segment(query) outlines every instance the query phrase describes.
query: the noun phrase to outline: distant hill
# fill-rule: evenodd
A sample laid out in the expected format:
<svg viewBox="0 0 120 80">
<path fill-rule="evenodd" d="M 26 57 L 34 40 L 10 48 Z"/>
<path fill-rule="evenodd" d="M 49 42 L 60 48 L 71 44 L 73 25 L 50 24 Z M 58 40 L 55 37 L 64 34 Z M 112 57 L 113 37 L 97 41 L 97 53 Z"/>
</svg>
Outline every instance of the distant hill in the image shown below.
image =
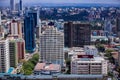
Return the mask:
<svg viewBox="0 0 120 80">
<path fill-rule="evenodd" d="M 88 3 L 90 4 L 86 3 L 27 3 L 23 5 L 26 6 L 42 6 L 53 7 L 57 7 L 58 5 L 58 7 L 62 6 L 60 7 L 65 6 L 69 6 L 82 7 L 120 7 L 120 3 L 116 4 L 107 4 L 93 3 Z M 10 5 L 7 3 L 2 3 L 1 2 L 0 7 L 7 7 Z"/>
<path fill-rule="evenodd" d="M 120 7 L 120 6 L 119 2 L 118 4 L 101 4 L 97 3 L 99 4 L 93 3 L 88 4 L 86 3 L 56 3 L 58 4 L 52 3 L 37 3 L 33 4 L 25 4 L 28 6 L 36 5 L 39 6 L 47 6 L 51 7 L 62 6 L 72 6 L 85 7 L 91 7 L 92 6 L 99 7 L 103 6 L 104 7 Z"/>
</svg>

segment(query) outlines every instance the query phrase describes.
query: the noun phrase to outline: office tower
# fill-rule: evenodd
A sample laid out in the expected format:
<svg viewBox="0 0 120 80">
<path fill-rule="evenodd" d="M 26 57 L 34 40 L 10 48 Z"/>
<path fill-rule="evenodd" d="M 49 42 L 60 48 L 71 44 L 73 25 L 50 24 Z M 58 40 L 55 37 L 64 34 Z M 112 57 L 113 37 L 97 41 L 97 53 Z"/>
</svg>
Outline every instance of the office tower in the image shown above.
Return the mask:
<svg viewBox="0 0 120 80">
<path fill-rule="evenodd" d="M 112 25 L 110 20 L 105 20 L 104 26 L 104 30 L 105 36 L 110 36 L 112 33 Z"/>
<path fill-rule="evenodd" d="M 9 30 L 10 32 L 10 36 L 19 36 L 17 37 L 22 38 L 22 26 L 21 22 L 16 20 L 12 20 L 10 24 Z"/>
<path fill-rule="evenodd" d="M 25 48 L 27 52 L 31 53 L 35 51 L 36 44 L 35 43 L 35 20 L 33 14 L 27 14 L 24 19 L 24 34 L 25 44 Z"/>
<path fill-rule="evenodd" d="M 20 0 L 19 3 L 19 10 L 22 11 L 22 0 Z"/>
<path fill-rule="evenodd" d="M 15 11 L 19 11 L 19 7 L 20 7 L 19 3 L 15 3 Z"/>
<path fill-rule="evenodd" d="M 17 49 L 18 61 L 24 59 L 25 59 L 25 41 L 21 38 L 17 39 L 16 40 Z"/>
<path fill-rule="evenodd" d="M 39 10 L 30 10 L 32 11 L 28 11 L 28 15 L 34 16 L 33 17 L 35 25 L 34 23 L 34 25 L 35 29 L 39 24 Z"/>
<path fill-rule="evenodd" d="M 11 11 L 15 11 L 15 0 L 10 0 L 10 9 Z"/>
<path fill-rule="evenodd" d="M 34 37 L 39 38 L 39 32 L 41 32 L 37 30 L 40 30 L 41 27 L 39 17 L 39 9 L 37 9 L 35 10 L 30 11 L 29 10 L 28 15 L 32 15 L 33 16 L 35 25 L 34 24 L 35 32 L 36 36 Z"/>
<path fill-rule="evenodd" d="M 63 66 L 63 62 L 64 58 L 63 60 L 64 56 L 63 54 L 64 42 L 64 37 L 63 33 L 60 32 L 55 28 L 51 26 L 52 27 L 48 27 L 40 36 L 40 61 L 46 62 L 50 63 L 59 64 L 62 66 Z"/>
<path fill-rule="evenodd" d="M 68 22 L 64 24 L 64 37 L 65 41 L 64 39 L 65 43 L 64 41 L 65 47 L 80 47 L 86 45 L 90 45 L 91 37 L 91 25 L 88 23 L 73 22 Z"/>
<path fill-rule="evenodd" d="M 9 57 L 9 43 L 8 39 L 3 39 L 1 40 L 0 41 L 0 73 L 5 73 L 9 70 L 10 66 Z"/>
<path fill-rule="evenodd" d="M 9 55 L 10 59 L 10 67 L 16 67 L 18 63 L 18 56 L 17 51 L 17 47 L 15 39 L 11 39 L 10 41 L 9 39 L 9 49 L 10 57 Z"/>
<path fill-rule="evenodd" d="M 96 75 L 107 75 L 107 61 L 103 59 L 105 58 L 99 57 L 95 57 L 92 55 L 74 55 L 71 59 L 71 74 L 80 74 L 89 75 L 87 74 Z"/>
<path fill-rule="evenodd" d="M 1 25 L 1 10 L 0 12 L 0 27 Z"/>
</svg>

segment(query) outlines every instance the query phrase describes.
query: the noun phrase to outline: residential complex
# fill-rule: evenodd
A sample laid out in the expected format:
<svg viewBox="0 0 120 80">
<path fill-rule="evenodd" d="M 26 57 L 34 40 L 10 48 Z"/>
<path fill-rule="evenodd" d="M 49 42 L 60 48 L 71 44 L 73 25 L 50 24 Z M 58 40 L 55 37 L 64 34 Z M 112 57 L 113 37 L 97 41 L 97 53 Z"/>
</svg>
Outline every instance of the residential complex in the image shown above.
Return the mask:
<svg viewBox="0 0 120 80">
<path fill-rule="evenodd" d="M 10 61 L 10 67 L 16 67 L 18 63 L 18 57 L 17 50 L 17 46 L 15 40 L 13 39 L 14 40 L 9 40 L 9 49 Z"/>
<path fill-rule="evenodd" d="M 9 70 L 10 66 L 10 64 L 9 59 L 10 61 L 9 54 L 9 43 L 8 39 L 4 39 L 0 40 L 0 73 L 5 73 Z"/>
</svg>

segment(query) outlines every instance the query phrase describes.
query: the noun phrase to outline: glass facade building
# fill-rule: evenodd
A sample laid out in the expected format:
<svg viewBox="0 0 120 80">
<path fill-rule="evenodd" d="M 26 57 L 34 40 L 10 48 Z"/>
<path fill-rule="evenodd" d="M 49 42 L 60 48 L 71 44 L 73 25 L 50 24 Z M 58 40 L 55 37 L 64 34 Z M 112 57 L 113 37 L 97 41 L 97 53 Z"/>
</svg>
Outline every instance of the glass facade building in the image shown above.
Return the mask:
<svg viewBox="0 0 120 80">
<path fill-rule="evenodd" d="M 35 22 L 36 22 L 34 16 L 34 12 L 33 15 L 30 11 L 30 15 L 28 11 L 28 14 L 25 15 L 24 22 L 24 34 L 25 44 L 25 48 L 27 52 L 31 53 L 35 51 L 35 46 L 36 48 L 35 43 L 35 25 L 36 27 Z"/>
</svg>

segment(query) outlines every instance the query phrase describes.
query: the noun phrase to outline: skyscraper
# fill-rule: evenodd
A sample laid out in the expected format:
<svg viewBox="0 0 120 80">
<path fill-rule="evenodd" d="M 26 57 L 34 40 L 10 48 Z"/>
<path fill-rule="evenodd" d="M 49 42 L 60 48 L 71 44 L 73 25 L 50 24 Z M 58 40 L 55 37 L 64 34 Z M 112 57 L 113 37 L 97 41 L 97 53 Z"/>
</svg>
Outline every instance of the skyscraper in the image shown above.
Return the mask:
<svg viewBox="0 0 120 80">
<path fill-rule="evenodd" d="M 74 22 L 68 22 L 64 24 L 64 36 L 65 42 L 64 43 L 66 47 L 81 47 L 85 45 L 90 45 L 91 37 L 91 28 L 90 30 L 91 25 L 88 23 Z"/>
<path fill-rule="evenodd" d="M 29 52 L 31 53 L 35 51 L 36 44 L 35 43 L 35 22 L 34 15 L 32 13 L 28 13 L 28 15 L 27 13 L 24 19 L 24 33 L 25 45 L 25 49 Z"/>
<path fill-rule="evenodd" d="M 9 43 L 8 39 L 2 39 L 4 40 L 0 40 L 0 73 L 5 73 L 9 70 L 10 66 L 10 62 L 9 59 L 10 61 L 9 56 Z"/>
<path fill-rule="evenodd" d="M 22 11 L 22 0 L 20 0 L 19 3 L 19 10 Z"/>
<path fill-rule="evenodd" d="M 15 0 L 10 0 L 10 10 L 13 11 L 15 10 Z"/>
<path fill-rule="evenodd" d="M 29 15 L 33 16 L 34 22 L 35 23 L 34 27 L 36 28 L 39 24 L 39 10 L 30 10 L 32 11 L 28 11 L 28 15 Z"/>
<path fill-rule="evenodd" d="M 39 9 L 35 9 L 37 10 L 32 10 L 28 11 L 28 15 L 29 15 L 33 16 L 34 22 L 34 28 L 37 39 L 38 38 L 40 30 L 42 29 L 40 29 L 41 27 L 39 17 Z"/>
<path fill-rule="evenodd" d="M 59 32 L 56 28 L 52 27 L 48 27 L 40 36 L 40 61 L 46 62 L 50 63 L 59 64 L 63 66 L 64 56 L 63 58 L 64 54 L 63 56 L 64 41 L 64 37 L 63 33 Z"/>
</svg>

